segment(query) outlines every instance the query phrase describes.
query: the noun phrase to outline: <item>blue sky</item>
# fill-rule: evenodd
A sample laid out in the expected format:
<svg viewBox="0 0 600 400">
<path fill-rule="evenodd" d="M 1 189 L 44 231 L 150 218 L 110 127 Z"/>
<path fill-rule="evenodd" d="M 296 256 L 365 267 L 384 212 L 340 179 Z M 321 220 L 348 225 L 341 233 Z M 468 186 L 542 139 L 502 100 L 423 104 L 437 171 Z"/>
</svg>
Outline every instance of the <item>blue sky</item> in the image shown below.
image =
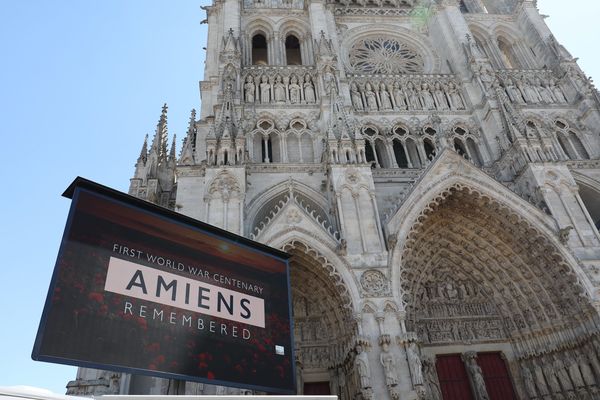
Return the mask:
<svg viewBox="0 0 600 400">
<path fill-rule="evenodd" d="M 178 134 L 178 150 L 186 129 L 191 108 L 199 108 L 198 80 L 202 80 L 206 26 L 198 24 L 206 15 L 200 8 L 207 1 L 107 0 L 3 0 L 0 31 L 0 137 L 4 145 L 5 161 L 0 169 L 0 177 L 6 189 L 1 197 L 0 252 L 3 261 L 0 271 L 0 386 L 28 385 L 46 388 L 63 394 L 66 382 L 75 378 L 75 368 L 31 361 L 30 355 L 70 202 L 59 196 L 72 180 L 79 175 L 126 192 L 145 133 L 152 135 L 163 103 L 169 103 L 169 132 Z M 596 50 L 600 29 L 596 16 L 600 14 L 600 3 L 587 0 L 538 0 L 542 13 L 552 16 L 547 21 L 557 38 L 576 56 L 587 74 L 600 79 L 600 56 Z"/>
</svg>

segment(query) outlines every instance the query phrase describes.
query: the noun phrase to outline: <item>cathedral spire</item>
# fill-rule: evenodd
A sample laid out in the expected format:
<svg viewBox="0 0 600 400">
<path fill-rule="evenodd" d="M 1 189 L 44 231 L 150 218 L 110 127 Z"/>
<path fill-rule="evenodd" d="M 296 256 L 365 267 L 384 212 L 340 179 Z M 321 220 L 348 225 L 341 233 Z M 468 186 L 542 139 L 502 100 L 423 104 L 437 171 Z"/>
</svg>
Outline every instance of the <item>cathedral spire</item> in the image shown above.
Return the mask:
<svg viewBox="0 0 600 400">
<path fill-rule="evenodd" d="M 180 156 L 180 163 L 186 165 L 193 164 L 194 154 L 196 142 L 196 136 L 197 132 L 196 125 L 196 110 L 192 108 L 186 137 L 184 139 L 182 148 Z"/>
<path fill-rule="evenodd" d="M 165 103 L 162 108 L 161 116 L 160 117 L 157 126 L 150 151 L 150 153 L 156 153 L 160 161 L 166 160 L 167 154 L 168 128 L 167 123 L 167 115 L 168 107 L 166 103 Z"/>
<path fill-rule="evenodd" d="M 145 164 L 147 159 L 148 153 L 148 134 L 146 134 L 145 137 L 136 165 L 136 166 L 141 163 Z"/>
<path fill-rule="evenodd" d="M 170 148 L 169 157 L 169 162 L 174 161 L 176 158 L 176 134 L 174 134 L 173 137 L 172 143 Z"/>
</svg>

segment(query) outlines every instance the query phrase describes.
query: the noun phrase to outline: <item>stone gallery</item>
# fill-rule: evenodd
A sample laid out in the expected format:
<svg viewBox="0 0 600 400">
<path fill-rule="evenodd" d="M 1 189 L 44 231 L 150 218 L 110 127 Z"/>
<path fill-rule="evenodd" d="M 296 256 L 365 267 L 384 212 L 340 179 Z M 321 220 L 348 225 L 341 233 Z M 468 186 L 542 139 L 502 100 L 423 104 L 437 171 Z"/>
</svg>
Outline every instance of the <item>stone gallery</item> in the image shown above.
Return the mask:
<svg viewBox="0 0 600 400">
<path fill-rule="evenodd" d="M 144 142 L 129 189 L 130 194 L 290 253 L 298 394 L 337 394 L 341 400 L 600 399 L 600 232 L 600 96 L 573 57 L 552 35 L 532 0 L 217 0 L 205 8 L 208 38 L 200 112 L 193 111 L 181 150 L 168 144 L 167 107 L 163 108 L 154 137 Z M 81 368 L 68 387 L 69 394 L 247 394 L 248 390 Z"/>
</svg>

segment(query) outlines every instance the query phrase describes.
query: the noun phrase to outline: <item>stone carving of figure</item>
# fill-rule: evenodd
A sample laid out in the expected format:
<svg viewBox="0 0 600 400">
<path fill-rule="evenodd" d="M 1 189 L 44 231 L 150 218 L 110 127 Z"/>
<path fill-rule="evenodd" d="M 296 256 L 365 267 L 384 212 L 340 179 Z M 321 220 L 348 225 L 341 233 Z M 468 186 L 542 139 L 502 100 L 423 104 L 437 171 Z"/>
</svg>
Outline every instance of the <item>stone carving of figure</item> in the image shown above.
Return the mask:
<svg viewBox="0 0 600 400">
<path fill-rule="evenodd" d="M 440 388 L 436 373 L 435 366 L 434 362 L 430 359 L 425 359 L 423 362 L 423 370 L 425 377 L 430 400 L 442 400 L 442 397 Z"/>
<path fill-rule="evenodd" d="M 398 385 L 398 378 L 396 364 L 393 355 L 389 351 L 389 346 L 387 342 L 382 342 L 382 351 L 380 355 L 380 361 L 384 369 L 385 374 L 386 384 L 389 387 Z"/>
<path fill-rule="evenodd" d="M 554 97 L 558 103 L 567 103 L 567 100 L 562 90 L 558 84 L 557 83 L 555 79 L 551 78 L 549 82 L 549 86 L 554 96 Z"/>
<path fill-rule="evenodd" d="M 413 341 L 411 341 L 406 348 L 407 357 L 412 378 L 413 385 L 421 385 L 425 382 L 423 380 L 422 365 L 421 360 L 418 351 L 417 344 Z"/>
<path fill-rule="evenodd" d="M 576 355 L 577 363 L 579 364 L 579 368 L 581 372 L 582 377 L 587 387 L 588 386 L 593 386 L 596 384 L 594 376 L 588 357 L 582 351 L 578 351 Z"/>
<path fill-rule="evenodd" d="M 316 101 L 314 85 L 313 85 L 311 76 L 307 74 L 304 79 L 304 85 L 303 83 L 304 91 L 304 95 L 306 103 L 315 103 Z"/>
<path fill-rule="evenodd" d="M 292 76 L 290 80 L 289 89 L 290 103 L 295 104 L 299 103 L 300 101 L 300 86 L 298 83 L 298 79 L 296 76 Z"/>
<path fill-rule="evenodd" d="M 395 82 L 393 86 L 393 93 L 395 104 L 397 109 L 404 110 L 408 109 L 407 108 L 406 99 L 404 92 L 400 86 L 399 82 Z"/>
<path fill-rule="evenodd" d="M 284 102 L 286 101 L 285 90 L 285 86 L 282 82 L 281 76 L 277 75 L 275 78 L 274 87 L 274 100 L 277 102 Z"/>
<path fill-rule="evenodd" d="M 553 367 L 551 359 L 548 359 L 542 364 L 543 374 L 550 389 L 554 393 L 561 393 L 561 387 Z M 543 382 L 543 376 L 541 380 L 537 379 L 538 388 L 540 388 L 541 382 Z M 541 394 L 544 395 L 543 391 Z"/>
<path fill-rule="evenodd" d="M 573 356 L 573 355 L 568 352 L 565 355 L 566 370 L 568 370 L 570 377 L 576 388 L 586 386 L 580 370 L 579 365 L 577 361 Z"/>
<path fill-rule="evenodd" d="M 384 110 L 391 110 L 392 108 L 391 98 L 387 88 L 386 84 L 382 82 L 380 85 L 380 92 L 379 90 L 381 105 L 381 109 Z"/>
<path fill-rule="evenodd" d="M 534 82 L 539 93 L 542 102 L 546 104 L 551 104 L 555 102 L 554 96 L 548 88 L 547 83 L 546 83 L 539 78 L 536 78 Z"/>
<path fill-rule="evenodd" d="M 351 100 L 354 108 L 357 111 L 362 111 L 364 108 L 360 92 L 359 91 L 358 86 L 353 82 L 350 87 Z"/>
<path fill-rule="evenodd" d="M 450 82 L 448 86 L 448 94 L 452 108 L 456 110 L 464 110 L 465 106 L 461 96 L 458 88 L 454 82 Z"/>
<path fill-rule="evenodd" d="M 568 373 L 562 360 L 558 357 L 556 357 L 553 366 L 554 371 L 559 380 L 560 384 L 565 391 L 573 390 L 573 386 Z"/>
<path fill-rule="evenodd" d="M 244 86 L 245 94 L 245 101 L 248 102 L 253 103 L 255 100 L 255 94 L 256 86 L 254 82 L 254 79 L 252 75 L 248 75 L 247 79 L 246 77 L 246 82 Z"/>
<path fill-rule="evenodd" d="M 505 83 L 505 89 L 507 93 L 507 94 L 512 102 L 518 104 L 525 104 L 525 101 L 521 92 L 515 85 L 514 81 L 510 78 L 508 78 Z"/>
<path fill-rule="evenodd" d="M 537 393 L 532 373 L 531 372 L 525 365 L 522 365 L 521 369 L 523 381 L 524 381 L 525 389 L 529 398 L 531 399 L 535 399 L 537 397 Z"/>
<path fill-rule="evenodd" d="M 407 94 L 409 109 L 413 110 L 417 110 L 422 109 L 422 108 L 417 91 L 413 83 L 409 81 L 407 85 L 406 94 Z"/>
<path fill-rule="evenodd" d="M 356 345 L 356 352 L 355 365 L 360 381 L 360 385 L 362 389 L 370 388 L 371 386 L 370 380 L 371 378 L 369 365 L 368 361 L 368 357 L 366 353 L 361 345 Z"/>
<path fill-rule="evenodd" d="M 447 299 L 452 300 L 456 299 L 458 296 L 458 291 L 452 282 L 448 282 L 445 287 L 445 294 Z"/>
<path fill-rule="evenodd" d="M 529 102 L 535 104 L 539 104 L 541 101 L 539 94 L 533 84 L 529 80 L 525 80 L 524 84 L 524 88 L 526 96 L 525 96 L 528 101 Z"/>
<path fill-rule="evenodd" d="M 587 351 L 587 355 L 588 359 L 591 364 L 592 368 L 596 375 L 600 380 L 600 361 L 598 357 L 596 356 L 593 345 L 589 343 L 586 349 Z"/>
<path fill-rule="evenodd" d="M 436 105 L 438 110 L 448 110 L 449 108 L 448 100 L 447 100 L 445 92 L 440 82 L 436 81 L 434 85 L 434 97 Z"/>
<path fill-rule="evenodd" d="M 473 388 L 476 394 L 476 398 L 479 400 L 489 400 L 489 395 L 488 395 L 482 371 L 476 361 L 476 357 L 474 354 L 466 353 L 467 364 L 467 368 L 473 384 Z"/>
<path fill-rule="evenodd" d="M 323 74 L 323 80 L 325 92 L 328 96 L 331 92 L 331 91 L 335 91 L 337 94 L 337 89 L 335 79 L 335 77 L 332 71 L 331 67 L 327 66 L 324 71 Z"/>
<path fill-rule="evenodd" d="M 270 84 L 266 75 L 261 76 L 260 91 L 260 95 L 261 103 L 266 104 L 266 103 L 270 103 L 271 99 L 271 91 Z"/>
<path fill-rule="evenodd" d="M 435 103 L 432 94 L 431 95 L 429 84 L 425 83 L 424 82 L 421 86 L 420 95 L 421 103 L 423 107 L 423 109 L 428 110 L 434 110 L 435 108 Z"/>
<path fill-rule="evenodd" d="M 365 96 L 367 104 L 367 109 L 370 110 L 378 110 L 377 102 L 375 93 L 374 92 L 370 83 L 365 84 Z"/>
</svg>

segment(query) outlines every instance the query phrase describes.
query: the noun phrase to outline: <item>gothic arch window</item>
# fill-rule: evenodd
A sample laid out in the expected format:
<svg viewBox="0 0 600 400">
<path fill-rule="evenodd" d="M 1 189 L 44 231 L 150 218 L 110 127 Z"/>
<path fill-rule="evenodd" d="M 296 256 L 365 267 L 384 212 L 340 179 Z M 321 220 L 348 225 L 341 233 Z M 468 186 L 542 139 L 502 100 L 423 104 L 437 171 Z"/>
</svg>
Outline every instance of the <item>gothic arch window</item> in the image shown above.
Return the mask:
<svg viewBox="0 0 600 400">
<path fill-rule="evenodd" d="M 572 129 L 566 121 L 562 120 L 556 120 L 554 123 L 556 130 L 556 138 L 562 150 L 568 158 L 575 160 L 578 159 L 590 159 L 589 153 L 579 135 L 576 131 Z"/>
<path fill-rule="evenodd" d="M 596 187 L 578 182 L 579 190 L 579 194 L 589 214 L 596 229 L 600 230 L 600 192 L 597 187 Z"/>
<path fill-rule="evenodd" d="M 405 140 L 405 147 L 407 151 L 408 157 L 409 158 L 413 168 L 422 168 L 423 164 L 417 143 L 413 138 L 410 137 Z"/>
<path fill-rule="evenodd" d="M 403 143 L 402 145 L 402 141 L 396 138 L 394 139 L 393 140 L 393 150 L 396 162 L 399 168 L 407 168 L 409 167 L 405 149 Z"/>
<path fill-rule="evenodd" d="M 478 144 L 478 139 L 466 128 L 462 126 L 455 126 L 452 131 L 453 133 L 453 145 L 456 152 L 466 158 L 472 161 L 476 166 L 483 166 L 483 159 L 480 152 Z"/>
<path fill-rule="evenodd" d="M 285 51 L 286 65 L 302 65 L 301 46 L 299 39 L 295 35 L 291 34 L 285 38 Z"/>
<path fill-rule="evenodd" d="M 252 65 L 268 65 L 268 43 L 265 35 L 261 33 L 256 33 L 252 38 Z"/>
<path fill-rule="evenodd" d="M 408 74 L 423 73 L 424 69 L 424 61 L 423 57 L 416 49 L 404 42 L 396 38 L 382 34 L 380 35 L 373 35 L 359 39 L 352 44 L 349 53 L 349 62 L 351 67 L 357 72 L 368 74 Z"/>
<path fill-rule="evenodd" d="M 428 159 L 433 159 L 433 156 L 434 158 L 436 153 L 435 149 L 435 146 L 431 140 L 432 139 L 426 138 L 423 140 L 425 153 Z"/>
<path fill-rule="evenodd" d="M 509 41 L 503 37 L 497 37 L 497 44 L 500 51 L 500 55 L 505 68 L 512 69 L 520 68 L 520 64 L 517 59 L 515 55 L 513 45 L 511 45 Z"/>
</svg>

